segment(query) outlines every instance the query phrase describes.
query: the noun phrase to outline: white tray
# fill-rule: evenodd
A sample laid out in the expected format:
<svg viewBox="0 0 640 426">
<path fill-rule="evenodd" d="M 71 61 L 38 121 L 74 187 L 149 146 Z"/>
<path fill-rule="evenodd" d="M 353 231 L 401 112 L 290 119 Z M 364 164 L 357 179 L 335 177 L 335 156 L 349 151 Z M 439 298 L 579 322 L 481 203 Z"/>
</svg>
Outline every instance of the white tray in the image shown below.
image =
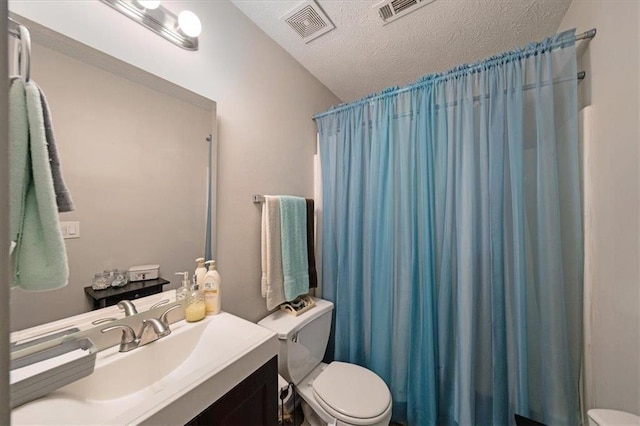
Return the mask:
<svg viewBox="0 0 640 426">
<path fill-rule="evenodd" d="M 14 408 L 28 402 L 41 397 L 59 388 L 91 374 L 94 369 L 97 349 L 89 338 L 66 341 L 55 347 L 20 358 L 12 361 L 10 374 L 11 380 L 10 388 L 11 400 L 11 407 Z"/>
</svg>

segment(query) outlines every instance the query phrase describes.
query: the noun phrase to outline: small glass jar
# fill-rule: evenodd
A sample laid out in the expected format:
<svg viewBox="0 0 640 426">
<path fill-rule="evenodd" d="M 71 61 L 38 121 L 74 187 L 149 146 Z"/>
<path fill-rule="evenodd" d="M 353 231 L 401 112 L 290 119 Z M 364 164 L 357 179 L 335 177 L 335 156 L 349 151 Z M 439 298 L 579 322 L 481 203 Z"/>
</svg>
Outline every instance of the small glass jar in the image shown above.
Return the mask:
<svg viewBox="0 0 640 426">
<path fill-rule="evenodd" d="M 112 287 L 121 287 L 125 286 L 128 282 L 128 275 L 127 271 L 123 270 L 117 270 L 117 268 L 113 274 L 113 281 L 111 284 Z"/>
<path fill-rule="evenodd" d="M 110 270 L 105 270 L 103 271 L 103 275 L 107 281 L 108 282 L 108 286 L 111 286 L 114 280 L 115 276 L 115 271 L 117 270 L 112 269 Z"/>
<path fill-rule="evenodd" d="M 194 322 L 202 320 L 206 316 L 205 303 L 205 299 L 204 292 L 198 289 L 197 286 L 193 286 L 188 292 L 186 298 L 185 305 L 185 318 L 187 322 Z"/>
<path fill-rule="evenodd" d="M 102 290 L 106 289 L 110 287 L 110 283 L 109 282 L 108 277 L 105 277 L 104 273 L 98 273 L 97 275 L 96 273 L 92 282 L 92 288 L 95 290 Z"/>
</svg>

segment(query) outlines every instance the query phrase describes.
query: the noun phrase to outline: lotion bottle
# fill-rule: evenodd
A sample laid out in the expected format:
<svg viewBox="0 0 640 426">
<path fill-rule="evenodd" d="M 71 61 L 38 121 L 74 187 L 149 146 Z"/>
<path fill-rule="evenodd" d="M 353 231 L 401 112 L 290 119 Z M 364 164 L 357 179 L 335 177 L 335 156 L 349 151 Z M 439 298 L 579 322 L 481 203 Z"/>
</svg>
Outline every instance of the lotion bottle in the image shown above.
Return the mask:
<svg viewBox="0 0 640 426">
<path fill-rule="evenodd" d="M 210 260 L 204 263 L 209 265 L 209 270 L 206 274 L 204 280 L 204 284 L 205 306 L 207 315 L 217 315 L 221 309 L 221 278 L 216 268 L 216 264 L 214 260 Z"/>
<path fill-rule="evenodd" d="M 197 269 L 196 267 L 194 275 L 196 278 L 196 283 L 202 288 L 207 270 L 205 266 L 205 259 L 203 258 L 199 258 L 195 260 L 197 264 Z"/>
</svg>

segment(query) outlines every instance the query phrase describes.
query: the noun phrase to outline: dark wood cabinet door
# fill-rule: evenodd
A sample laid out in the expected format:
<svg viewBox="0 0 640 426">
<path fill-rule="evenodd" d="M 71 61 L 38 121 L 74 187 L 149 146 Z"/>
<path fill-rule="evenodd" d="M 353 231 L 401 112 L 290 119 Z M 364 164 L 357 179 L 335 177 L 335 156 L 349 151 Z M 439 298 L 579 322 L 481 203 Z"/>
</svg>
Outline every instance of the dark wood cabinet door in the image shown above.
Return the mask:
<svg viewBox="0 0 640 426">
<path fill-rule="evenodd" d="M 246 426 L 261 425 L 276 426 L 278 422 L 277 413 L 277 357 L 274 357 L 253 373 L 234 388 L 188 423 L 187 426 Z"/>
</svg>

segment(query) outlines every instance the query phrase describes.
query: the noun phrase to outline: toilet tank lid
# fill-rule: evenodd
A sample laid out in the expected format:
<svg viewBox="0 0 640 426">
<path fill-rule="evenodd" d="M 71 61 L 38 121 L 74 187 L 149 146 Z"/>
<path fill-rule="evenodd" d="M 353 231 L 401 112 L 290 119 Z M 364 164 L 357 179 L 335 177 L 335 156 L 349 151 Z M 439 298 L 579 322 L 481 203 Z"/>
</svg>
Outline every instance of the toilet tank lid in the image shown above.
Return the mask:
<svg viewBox="0 0 640 426">
<path fill-rule="evenodd" d="M 605 409 L 592 409 L 588 411 L 588 416 L 599 425 L 603 426 L 626 425 L 640 425 L 640 417 L 629 413 L 615 410 Z"/>
<path fill-rule="evenodd" d="M 319 317 L 333 308 L 332 302 L 316 298 L 312 298 L 315 302 L 315 306 L 307 311 L 297 316 L 292 315 L 280 310 L 278 310 L 258 322 L 258 324 L 277 333 L 279 339 L 287 339 L 304 326 L 313 320 Z"/>
</svg>

